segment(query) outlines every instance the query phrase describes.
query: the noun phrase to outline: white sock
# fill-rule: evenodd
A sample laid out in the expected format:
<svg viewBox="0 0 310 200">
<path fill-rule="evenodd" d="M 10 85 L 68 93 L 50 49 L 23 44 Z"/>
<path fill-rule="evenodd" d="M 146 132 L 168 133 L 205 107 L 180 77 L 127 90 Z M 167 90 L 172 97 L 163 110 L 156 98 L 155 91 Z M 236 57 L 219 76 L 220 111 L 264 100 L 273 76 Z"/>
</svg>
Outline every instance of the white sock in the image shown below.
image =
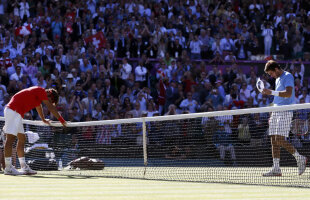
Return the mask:
<svg viewBox="0 0 310 200">
<path fill-rule="evenodd" d="M 5 167 L 10 167 L 12 164 L 12 158 L 10 157 L 5 157 Z"/>
<path fill-rule="evenodd" d="M 280 158 L 273 158 L 273 168 L 278 169 L 280 169 L 279 162 L 280 162 Z"/>
<path fill-rule="evenodd" d="M 299 160 L 300 155 L 296 150 L 295 153 L 293 155 L 297 161 L 298 158 Z"/>
<path fill-rule="evenodd" d="M 25 161 L 25 157 L 21 157 L 20 156 L 19 161 L 21 168 L 24 168 L 26 165 Z"/>
</svg>

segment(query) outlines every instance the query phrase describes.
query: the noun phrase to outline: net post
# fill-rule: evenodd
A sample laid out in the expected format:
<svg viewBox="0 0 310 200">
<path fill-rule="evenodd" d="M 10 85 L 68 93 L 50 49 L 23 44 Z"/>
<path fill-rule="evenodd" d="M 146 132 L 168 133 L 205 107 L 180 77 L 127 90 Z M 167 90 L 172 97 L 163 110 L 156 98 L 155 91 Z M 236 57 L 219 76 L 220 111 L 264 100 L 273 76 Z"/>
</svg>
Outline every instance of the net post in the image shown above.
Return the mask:
<svg viewBox="0 0 310 200">
<path fill-rule="evenodd" d="M 143 150 L 144 166 L 146 167 L 148 163 L 147 162 L 147 140 L 146 131 L 146 127 L 145 118 L 142 118 L 142 122 L 143 136 Z M 144 176 L 145 174 L 146 170 L 145 172 L 144 170 Z"/>
</svg>

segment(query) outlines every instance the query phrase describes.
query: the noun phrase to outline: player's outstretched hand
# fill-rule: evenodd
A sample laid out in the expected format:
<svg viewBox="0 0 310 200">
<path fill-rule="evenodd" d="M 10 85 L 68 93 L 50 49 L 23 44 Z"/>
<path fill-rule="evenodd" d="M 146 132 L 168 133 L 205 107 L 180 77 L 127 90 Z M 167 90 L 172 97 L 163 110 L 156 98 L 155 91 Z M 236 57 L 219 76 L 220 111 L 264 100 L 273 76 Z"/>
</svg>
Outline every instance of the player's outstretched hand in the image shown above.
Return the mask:
<svg viewBox="0 0 310 200">
<path fill-rule="evenodd" d="M 49 125 L 53 126 L 58 127 L 59 125 L 59 121 L 49 121 Z M 66 128 L 68 124 L 65 120 L 63 123 L 60 122 L 62 125 L 62 126 Z"/>
<path fill-rule="evenodd" d="M 47 119 L 43 119 L 42 121 L 46 124 L 51 125 L 51 120 Z"/>
<path fill-rule="evenodd" d="M 270 94 L 272 93 L 270 89 L 263 89 L 262 92 L 262 94 L 268 95 L 272 95 Z"/>
<path fill-rule="evenodd" d="M 65 127 L 67 127 L 67 122 L 65 121 L 61 124 Z"/>
</svg>

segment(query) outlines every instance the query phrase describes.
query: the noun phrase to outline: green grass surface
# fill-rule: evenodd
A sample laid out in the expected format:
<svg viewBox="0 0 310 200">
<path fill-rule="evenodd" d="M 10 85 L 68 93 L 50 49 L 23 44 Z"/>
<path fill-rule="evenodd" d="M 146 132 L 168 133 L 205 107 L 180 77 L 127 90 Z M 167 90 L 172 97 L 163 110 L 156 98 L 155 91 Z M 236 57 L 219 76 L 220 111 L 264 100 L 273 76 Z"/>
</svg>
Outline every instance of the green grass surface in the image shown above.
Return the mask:
<svg viewBox="0 0 310 200">
<path fill-rule="evenodd" d="M 200 183 L 185 182 L 130 179 L 109 178 L 95 177 L 63 176 L 51 175 L 19 176 L 7 176 L 0 174 L 0 200 L 13 200 L 11 199 L 21 200 L 25 199 L 30 200 L 41 200 L 46 199 L 59 200 L 57 199 L 80 200 L 88 199 L 95 200 L 99 199 L 120 200 L 138 200 L 142 199 L 153 200 L 178 200 L 223 199 L 249 199 L 253 200 L 258 199 L 292 199 L 296 200 L 301 199 L 310 199 L 310 189 L 262 186 L 256 186 L 232 184 L 222 184 Z"/>
<path fill-rule="evenodd" d="M 272 167 L 146 167 L 148 168 L 140 167 L 107 167 L 103 170 L 91 171 L 87 170 L 75 171 L 69 171 L 41 172 L 41 174 L 52 175 L 92 176 L 131 178 L 140 179 L 159 180 L 182 181 L 193 182 L 226 183 L 241 184 L 264 185 L 294 187 L 305 187 L 310 189 L 310 173 L 308 169 L 302 176 L 298 175 L 297 167 L 282 167 L 282 177 L 262 177 L 262 174 L 269 171 Z"/>
<path fill-rule="evenodd" d="M 55 200 L 60 199 L 73 200 L 77 199 L 81 200 L 88 199 L 94 200 L 98 199 L 135 200 L 145 199 L 150 200 L 171 200 L 175 199 L 179 200 L 222 199 L 282 199 L 310 199 L 309 176 L 309 171 L 301 176 L 297 176 L 297 167 L 282 167 L 283 177 L 262 177 L 261 174 L 271 168 L 213 167 L 147 167 L 144 175 L 145 167 L 108 167 L 103 170 L 95 171 L 64 171 L 40 172 L 34 176 L 6 176 L 0 173 L 0 200 L 40 200 L 51 199 Z M 309 187 L 308 188 L 292 187 L 293 186 Z M 126 178 L 111 178 L 113 177 L 128 177 Z M 272 186 L 261 186 L 263 185 L 274 185 Z"/>
</svg>

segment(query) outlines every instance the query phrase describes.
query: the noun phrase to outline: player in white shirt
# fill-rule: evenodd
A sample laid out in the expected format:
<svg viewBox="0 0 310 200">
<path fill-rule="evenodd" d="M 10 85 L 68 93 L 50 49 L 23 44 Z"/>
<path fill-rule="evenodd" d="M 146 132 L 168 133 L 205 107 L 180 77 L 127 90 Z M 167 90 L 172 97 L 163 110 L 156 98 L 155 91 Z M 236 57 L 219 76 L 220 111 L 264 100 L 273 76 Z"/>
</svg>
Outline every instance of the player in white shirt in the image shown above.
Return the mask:
<svg viewBox="0 0 310 200">
<path fill-rule="evenodd" d="M 289 135 L 292 120 L 293 116 L 293 111 L 278 111 L 272 113 L 269 119 L 269 134 L 271 138 L 272 149 L 273 165 L 272 169 L 268 172 L 263 174 L 263 176 L 282 176 L 280 165 L 280 153 L 281 147 L 285 148 L 288 152 L 294 156 L 297 162 L 298 170 L 299 175 L 303 174 L 306 168 L 307 158 L 304 156 L 300 155 L 293 145 L 289 143 L 286 139 Z M 288 72 L 281 69 L 277 62 L 271 60 L 265 65 L 265 69 L 264 71 L 272 77 L 276 79 L 276 83 L 275 90 L 265 89 L 261 90 L 262 94 L 274 96 L 274 106 L 290 105 L 295 103 L 294 78 L 291 73 Z"/>
</svg>

